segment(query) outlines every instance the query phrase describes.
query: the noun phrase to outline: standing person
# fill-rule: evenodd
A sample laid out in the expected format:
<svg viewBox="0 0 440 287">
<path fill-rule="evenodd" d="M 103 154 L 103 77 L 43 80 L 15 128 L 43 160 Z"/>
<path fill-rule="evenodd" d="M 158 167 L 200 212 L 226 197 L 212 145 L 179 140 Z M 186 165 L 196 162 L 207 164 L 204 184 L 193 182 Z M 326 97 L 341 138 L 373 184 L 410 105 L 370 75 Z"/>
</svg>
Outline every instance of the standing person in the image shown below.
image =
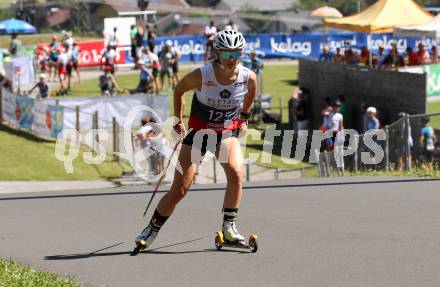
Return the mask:
<svg viewBox="0 0 440 287">
<path fill-rule="evenodd" d="M 137 67 L 140 71 L 139 80 L 139 82 L 136 88 L 129 90 L 130 94 L 141 93 L 148 93 L 150 92 L 152 87 L 153 77 L 150 71 L 145 66 L 145 61 L 141 60 L 137 62 Z"/>
<path fill-rule="evenodd" d="M 148 66 L 151 70 L 152 75 L 153 79 L 152 84 L 153 82 L 153 92 L 157 94 L 159 93 L 160 89 L 159 74 L 161 66 L 160 63 L 158 56 L 149 49 L 150 48 L 145 47 L 144 52 L 146 56 L 148 64 Z"/>
<path fill-rule="evenodd" d="M 58 50 L 60 46 L 60 44 L 58 41 L 58 37 L 59 36 L 56 35 L 52 36 L 52 41 L 49 45 L 49 61 L 50 59 L 49 66 L 49 75 L 50 81 L 54 81 L 57 75 L 58 65 L 58 59 L 59 55 Z"/>
<path fill-rule="evenodd" d="M 162 90 L 164 87 L 164 79 L 166 75 L 168 79 L 168 89 L 172 89 L 173 85 L 173 70 L 172 65 L 174 61 L 174 56 L 172 52 L 172 47 L 165 44 L 159 56 L 161 69 L 160 72 L 160 78 Z"/>
<path fill-rule="evenodd" d="M 256 96 L 257 82 L 255 73 L 239 64 L 239 59 L 245 46 L 245 40 L 241 33 L 233 31 L 220 31 L 214 39 L 213 44 L 217 60 L 191 72 L 182 78 L 174 92 L 174 106 L 175 116 L 180 120 L 174 127 L 176 134 L 183 134 L 185 130 L 183 119 L 184 104 L 183 97 L 186 92 L 191 90 L 195 91 L 192 104 L 189 122 L 190 132 L 185 136 L 179 156 L 179 162 L 182 173 L 175 171 L 174 180 L 170 190 L 160 201 L 149 224 L 135 240 L 137 247 L 144 250 L 153 242 L 162 226 L 173 212 L 177 204 L 183 199 L 192 183 L 197 165 L 201 162 L 206 151 L 211 145 L 208 140 L 214 141 L 215 148 L 210 152 L 214 152 L 217 158 L 222 158 L 221 163 L 227 178 L 227 185 L 223 205 L 223 222 L 222 229 L 227 243 L 244 244 L 244 238 L 239 233 L 236 227 L 237 214 L 242 195 L 243 159 L 240 144 L 237 138 L 237 132 L 244 133 L 247 129 L 247 122 L 252 104 Z M 214 136 L 205 137 L 201 140 L 197 139 L 200 130 L 209 129 Z M 195 150 L 200 156 L 195 159 L 191 155 Z M 240 113 L 241 102 L 243 106 Z"/>
<path fill-rule="evenodd" d="M 367 110 L 366 130 L 367 131 L 380 129 L 380 123 L 376 116 L 377 112 L 377 109 L 374 107 L 368 107 Z"/>
<path fill-rule="evenodd" d="M 130 31 L 131 47 L 131 56 L 133 60 L 133 62 L 136 66 L 137 61 L 136 46 L 136 38 L 137 30 L 135 25 L 131 25 L 130 27 Z"/>
<path fill-rule="evenodd" d="M 67 90 L 70 91 L 71 89 L 71 82 L 73 66 L 73 53 L 69 46 L 65 46 L 67 56 L 68 60 L 66 67 L 67 83 Z M 73 45 L 72 46 L 73 48 Z"/>
<path fill-rule="evenodd" d="M 80 73 L 78 63 L 79 65 L 80 59 L 80 51 L 79 47 L 77 43 L 75 43 L 73 44 L 72 55 L 72 60 L 73 70 L 75 70 L 76 71 L 78 83 L 80 83 Z"/>
<path fill-rule="evenodd" d="M 297 104 L 296 109 L 297 129 L 300 130 L 308 130 L 308 115 L 309 117 L 308 106 L 307 89 L 305 88 L 301 88 L 298 95 L 298 106 Z"/>
<path fill-rule="evenodd" d="M 433 157 L 435 150 L 435 145 L 437 141 L 437 139 L 434 130 L 429 124 L 430 118 L 426 117 L 421 119 L 424 126 L 421 131 L 420 142 L 421 145 L 423 149 L 424 160 L 425 160 L 428 169 L 432 169 L 433 167 Z"/>
<path fill-rule="evenodd" d="M 69 50 L 71 50 L 73 49 L 73 45 L 75 41 L 74 40 L 72 37 L 72 32 L 64 32 L 64 38 L 63 45 L 67 50 L 67 46 Z"/>
<path fill-rule="evenodd" d="M 334 57 L 333 58 L 333 62 L 336 63 L 340 64 L 345 62 L 345 57 L 341 52 L 341 48 L 337 47 L 336 49 L 336 53 Z"/>
<path fill-rule="evenodd" d="M 60 84 L 60 89 L 58 93 L 57 91 L 57 95 L 63 95 L 67 94 L 67 88 L 65 80 L 66 80 L 67 72 L 67 65 L 69 61 L 68 55 L 67 54 L 63 47 L 59 47 L 58 52 L 59 56 L 58 57 L 58 73 Z"/>
<path fill-rule="evenodd" d="M 431 50 L 431 64 L 435 64 L 439 63 L 439 56 L 438 52 L 437 47 L 436 45 L 432 45 Z"/>
<path fill-rule="evenodd" d="M 14 34 L 11 34 L 11 42 L 9 48 L 9 52 L 11 56 L 17 56 L 19 53 L 21 49 L 22 43 L 21 45 L 21 41 L 17 38 L 17 34 L 16 33 L 12 33 Z"/>
<path fill-rule="evenodd" d="M 209 25 L 205 27 L 205 30 L 204 34 L 206 46 L 205 50 L 204 61 L 206 64 L 210 59 L 212 54 L 213 48 L 213 40 L 217 32 L 217 29 L 214 20 L 211 20 Z"/>
<path fill-rule="evenodd" d="M 140 26 L 138 26 L 136 31 L 137 31 L 135 35 L 136 49 L 136 64 L 141 58 L 142 60 L 143 46 L 144 48 L 143 40 L 143 36 L 144 32 L 142 27 Z"/>
<path fill-rule="evenodd" d="M 108 41 L 108 45 L 109 45 L 116 51 L 117 48 L 119 44 L 119 40 L 117 36 L 117 27 L 114 27 L 113 30 L 113 34 L 110 35 Z"/>
<path fill-rule="evenodd" d="M 115 72 L 115 65 L 116 53 L 115 51 L 109 43 L 101 58 L 101 65 L 104 64 L 104 68 L 109 67 L 113 75 Z"/>
<path fill-rule="evenodd" d="M 50 95 L 50 88 L 48 84 L 46 82 L 46 75 L 44 74 L 40 74 L 39 78 L 39 82 L 32 87 L 30 91 L 29 89 L 28 95 L 31 94 L 34 89 L 38 87 L 39 93 L 37 97 L 37 99 L 44 99 L 49 97 Z"/>
<path fill-rule="evenodd" d="M 177 84 L 179 80 L 178 74 L 179 70 L 179 66 L 178 64 L 180 56 L 180 54 L 177 48 L 174 46 L 172 41 L 170 40 L 168 40 L 166 41 L 167 45 L 171 47 L 171 52 L 173 56 L 173 60 L 171 64 L 172 70 L 172 87 L 174 88 Z"/>
<path fill-rule="evenodd" d="M 147 41 L 148 47 L 152 53 L 153 52 L 154 52 L 155 47 L 156 43 L 156 35 L 152 29 L 153 28 L 149 28 L 147 34 Z"/>
<path fill-rule="evenodd" d="M 343 128 L 344 130 L 343 120 L 343 116 L 340 112 L 341 103 L 339 101 L 335 101 L 332 105 L 333 112 L 332 112 L 329 123 L 329 128 L 332 132 L 332 142 L 333 147 L 344 143 L 344 138 L 342 134 Z M 332 147 L 329 148 L 332 149 Z"/>
</svg>

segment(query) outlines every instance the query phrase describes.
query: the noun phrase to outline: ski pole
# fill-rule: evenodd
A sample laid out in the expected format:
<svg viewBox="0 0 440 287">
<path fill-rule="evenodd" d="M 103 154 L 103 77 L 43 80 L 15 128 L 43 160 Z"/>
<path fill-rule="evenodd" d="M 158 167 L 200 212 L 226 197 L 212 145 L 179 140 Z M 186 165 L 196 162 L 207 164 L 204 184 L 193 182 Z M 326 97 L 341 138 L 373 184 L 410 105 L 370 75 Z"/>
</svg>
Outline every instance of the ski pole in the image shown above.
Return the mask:
<svg viewBox="0 0 440 287">
<path fill-rule="evenodd" d="M 165 177 L 171 162 L 171 160 L 175 153 L 181 141 L 178 141 L 174 147 L 174 149 L 173 150 L 166 166 L 164 172 L 157 183 L 153 192 L 147 205 L 143 214 L 143 216 L 145 216 L 155 196 L 160 185 Z"/>
</svg>

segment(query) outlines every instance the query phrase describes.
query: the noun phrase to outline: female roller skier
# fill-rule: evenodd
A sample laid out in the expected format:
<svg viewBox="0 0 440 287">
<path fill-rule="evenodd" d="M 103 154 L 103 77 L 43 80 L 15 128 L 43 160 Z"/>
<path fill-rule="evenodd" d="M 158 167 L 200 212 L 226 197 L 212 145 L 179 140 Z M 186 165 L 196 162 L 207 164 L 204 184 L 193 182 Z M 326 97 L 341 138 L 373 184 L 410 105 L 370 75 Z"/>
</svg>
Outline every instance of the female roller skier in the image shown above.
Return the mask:
<svg viewBox="0 0 440 287">
<path fill-rule="evenodd" d="M 179 134 L 185 134 L 183 119 L 184 104 L 183 97 L 185 92 L 195 89 L 188 126 L 189 131 L 184 138 L 178 160 L 180 164 L 182 173 L 176 170 L 173 183 L 169 191 L 161 199 L 148 225 L 135 240 L 138 249 L 142 250 L 150 246 L 156 237 L 161 227 L 172 213 L 177 204 L 185 196 L 193 181 L 196 168 L 207 150 L 212 151 L 215 155 L 224 169 L 227 179 L 227 184 L 223 207 L 223 222 L 222 229 L 224 236 L 225 242 L 232 244 L 245 244 L 244 236 L 240 235 L 236 227 L 237 214 L 242 194 L 243 157 L 237 136 L 247 131 L 247 121 L 249 117 L 252 104 L 256 96 L 257 86 L 255 73 L 239 64 L 239 60 L 245 45 L 245 39 L 240 32 L 224 30 L 218 33 L 213 42 L 217 60 L 212 63 L 208 63 L 184 76 L 177 85 L 174 92 L 174 106 L 175 116 L 180 120 L 173 128 Z M 192 156 L 192 149 L 197 149 L 200 156 L 195 160 Z M 207 130 L 211 131 L 211 135 L 206 135 Z"/>
</svg>

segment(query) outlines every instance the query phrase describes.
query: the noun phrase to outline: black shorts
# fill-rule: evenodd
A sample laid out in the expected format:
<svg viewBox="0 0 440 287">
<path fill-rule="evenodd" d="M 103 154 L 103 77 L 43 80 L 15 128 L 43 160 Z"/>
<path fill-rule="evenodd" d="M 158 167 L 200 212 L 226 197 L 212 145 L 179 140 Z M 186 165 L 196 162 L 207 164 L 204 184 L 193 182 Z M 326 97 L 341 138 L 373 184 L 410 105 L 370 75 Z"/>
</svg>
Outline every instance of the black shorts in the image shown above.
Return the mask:
<svg viewBox="0 0 440 287">
<path fill-rule="evenodd" d="M 69 75 L 69 77 L 72 73 L 73 64 L 68 64 L 66 65 L 67 75 Z"/>
<path fill-rule="evenodd" d="M 135 45 L 131 45 L 131 56 L 132 58 L 136 58 L 137 54 L 136 53 L 136 46 Z"/>
<path fill-rule="evenodd" d="M 208 136 L 208 134 L 206 133 L 202 135 L 202 132 L 196 136 L 197 144 L 194 145 L 194 138 L 199 130 L 190 130 L 185 137 L 181 143 L 189 146 L 194 147 L 200 150 L 202 155 L 203 155 L 208 151 L 215 153 L 216 148 L 220 144 L 222 140 L 232 137 L 238 137 L 238 131 L 232 131 L 225 133 L 214 133 Z M 202 137 L 202 140 L 200 141 L 199 137 Z M 209 139 L 209 144 L 207 143 Z"/>
<path fill-rule="evenodd" d="M 177 62 L 173 64 L 172 65 L 172 70 L 174 75 L 178 73 L 179 69 L 178 68 L 178 62 Z"/>
</svg>

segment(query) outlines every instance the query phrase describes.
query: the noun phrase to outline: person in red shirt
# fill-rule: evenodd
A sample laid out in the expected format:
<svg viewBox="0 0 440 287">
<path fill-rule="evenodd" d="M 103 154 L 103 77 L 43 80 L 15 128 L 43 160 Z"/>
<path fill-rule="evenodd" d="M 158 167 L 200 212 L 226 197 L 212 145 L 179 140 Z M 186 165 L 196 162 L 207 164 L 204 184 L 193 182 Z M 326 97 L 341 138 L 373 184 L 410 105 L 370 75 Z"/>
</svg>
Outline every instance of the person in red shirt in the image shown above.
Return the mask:
<svg viewBox="0 0 440 287">
<path fill-rule="evenodd" d="M 415 53 L 411 47 L 408 47 L 406 51 L 407 51 L 408 59 L 408 66 L 412 66 L 421 65 L 422 63 L 421 58 L 417 55 L 419 54 Z"/>
</svg>

